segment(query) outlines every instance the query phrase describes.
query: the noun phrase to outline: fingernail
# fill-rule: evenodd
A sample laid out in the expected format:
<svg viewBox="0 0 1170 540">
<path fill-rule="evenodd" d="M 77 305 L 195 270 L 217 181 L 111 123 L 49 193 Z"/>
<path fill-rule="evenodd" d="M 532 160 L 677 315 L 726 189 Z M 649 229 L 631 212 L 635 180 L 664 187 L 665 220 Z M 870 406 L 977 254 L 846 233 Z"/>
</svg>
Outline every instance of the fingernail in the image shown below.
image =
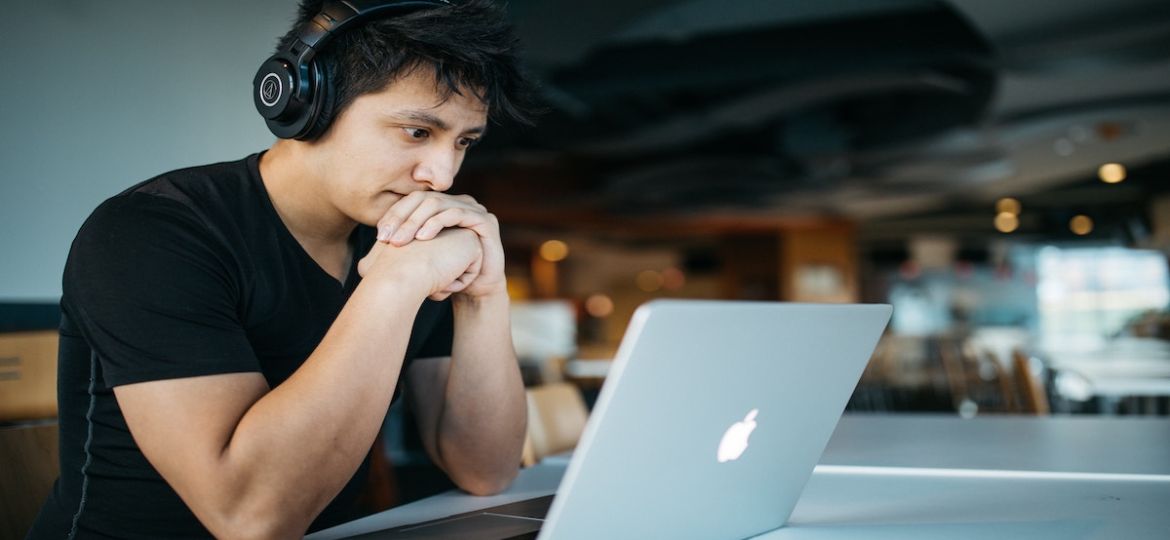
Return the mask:
<svg viewBox="0 0 1170 540">
<path fill-rule="evenodd" d="M 398 243 L 405 242 L 411 238 L 402 230 L 400 230 L 392 236 L 391 239 L 392 242 Z"/>
<path fill-rule="evenodd" d="M 393 233 L 395 228 L 391 225 L 384 225 L 378 228 L 377 240 L 382 241 L 389 241 Z"/>
</svg>

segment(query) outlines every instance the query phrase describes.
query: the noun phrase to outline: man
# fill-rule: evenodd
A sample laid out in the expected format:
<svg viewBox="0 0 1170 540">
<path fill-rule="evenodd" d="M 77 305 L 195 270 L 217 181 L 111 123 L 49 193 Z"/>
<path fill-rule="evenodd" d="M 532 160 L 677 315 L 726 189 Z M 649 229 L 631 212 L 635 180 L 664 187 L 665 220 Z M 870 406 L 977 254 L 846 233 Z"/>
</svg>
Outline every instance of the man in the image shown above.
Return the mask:
<svg viewBox="0 0 1170 540">
<path fill-rule="evenodd" d="M 365 461 L 390 403 L 402 390 L 416 416 L 425 449 L 457 486 L 478 495 L 505 489 L 517 472 L 526 422 L 523 390 L 511 344 L 502 248 L 496 219 L 470 197 L 446 195 L 469 147 L 484 134 L 489 115 L 507 114 L 522 119 L 517 103 L 526 84 L 517 68 L 514 37 L 500 10 L 484 0 L 417 7 L 346 28 L 317 51 L 316 63 L 328 76 L 329 100 L 316 133 L 302 139 L 279 139 L 268 151 L 239 161 L 176 171 L 146 181 L 104 202 L 86 221 L 73 244 L 64 277 L 59 386 L 62 473 L 29 537 L 70 538 L 296 537 L 353 517 L 349 507 L 364 478 Z M 290 50 L 323 4 L 304 1 L 298 22 L 280 44 Z"/>
</svg>

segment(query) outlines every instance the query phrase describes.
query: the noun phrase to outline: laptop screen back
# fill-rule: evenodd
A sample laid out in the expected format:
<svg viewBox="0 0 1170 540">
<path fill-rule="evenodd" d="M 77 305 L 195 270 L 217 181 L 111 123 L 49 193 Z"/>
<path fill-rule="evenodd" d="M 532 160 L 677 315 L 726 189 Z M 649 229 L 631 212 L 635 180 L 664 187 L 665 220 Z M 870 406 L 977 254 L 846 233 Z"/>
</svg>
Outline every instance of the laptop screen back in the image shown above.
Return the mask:
<svg viewBox="0 0 1170 540">
<path fill-rule="evenodd" d="M 747 537 L 782 526 L 792 511 L 891 315 L 889 305 L 831 305 L 760 302 L 654 301 L 639 308 L 632 321 L 539 537 L 547 539 L 643 538 L 702 539 Z"/>
</svg>

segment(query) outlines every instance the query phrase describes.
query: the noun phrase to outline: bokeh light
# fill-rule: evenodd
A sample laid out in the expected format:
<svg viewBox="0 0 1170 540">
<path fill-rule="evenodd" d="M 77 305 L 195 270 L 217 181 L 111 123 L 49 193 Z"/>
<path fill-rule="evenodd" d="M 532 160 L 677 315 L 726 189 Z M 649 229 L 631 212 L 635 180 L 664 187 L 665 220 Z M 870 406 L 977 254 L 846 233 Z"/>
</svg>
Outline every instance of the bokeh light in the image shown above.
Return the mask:
<svg viewBox="0 0 1170 540">
<path fill-rule="evenodd" d="M 565 242 L 558 240 L 548 240 L 541 245 L 539 249 L 539 253 L 542 258 L 550 262 L 558 262 L 565 259 L 569 253 L 569 247 Z"/>
<path fill-rule="evenodd" d="M 646 270 L 639 273 L 636 278 L 636 283 L 638 288 L 645 292 L 655 292 L 662 288 L 664 282 L 663 275 L 659 272 L 652 270 Z"/>
<path fill-rule="evenodd" d="M 1103 182 L 1113 184 L 1121 182 L 1125 180 L 1127 176 L 1127 172 L 1125 167 L 1118 163 L 1106 163 L 1099 168 L 1098 175 Z"/>
<path fill-rule="evenodd" d="M 1071 231 L 1075 234 L 1082 236 L 1088 235 L 1092 232 L 1094 225 L 1093 220 L 1089 217 L 1085 215 L 1076 215 L 1070 221 L 1069 226 Z"/>
<path fill-rule="evenodd" d="M 611 298 L 604 294 L 593 294 L 586 299 L 585 306 L 586 312 L 590 315 L 597 318 L 604 318 L 612 314 L 614 308 L 614 304 Z"/>
<path fill-rule="evenodd" d="M 1020 203 L 1016 198 L 1006 197 L 998 200 L 996 204 L 996 214 L 1007 213 L 1019 216 L 1022 207 Z"/>
<path fill-rule="evenodd" d="M 671 267 L 666 269 L 662 272 L 663 286 L 666 290 L 676 290 L 680 289 L 685 285 L 686 279 L 684 272 L 680 268 Z"/>
<path fill-rule="evenodd" d="M 1015 214 L 1007 212 L 1001 212 L 996 217 L 994 221 L 994 225 L 997 230 L 1002 233 L 1011 233 L 1018 229 L 1019 225 L 1019 219 Z"/>
</svg>

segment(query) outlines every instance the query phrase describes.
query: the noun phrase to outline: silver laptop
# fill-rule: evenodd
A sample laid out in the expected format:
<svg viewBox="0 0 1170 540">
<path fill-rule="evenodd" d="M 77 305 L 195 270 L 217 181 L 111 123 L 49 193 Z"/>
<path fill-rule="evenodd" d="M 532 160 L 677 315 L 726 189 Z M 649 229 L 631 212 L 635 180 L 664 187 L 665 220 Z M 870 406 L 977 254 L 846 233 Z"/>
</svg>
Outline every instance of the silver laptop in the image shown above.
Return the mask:
<svg viewBox="0 0 1170 540">
<path fill-rule="evenodd" d="M 431 522 L 367 534 L 359 538 L 537 538 L 551 540 L 613 538 L 734 539 L 750 537 L 782 526 L 789 517 L 889 319 L 891 306 L 661 300 L 645 304 L 635 313 L 579 443 L 555 496 L 478 511 Z"/>
</svg>

